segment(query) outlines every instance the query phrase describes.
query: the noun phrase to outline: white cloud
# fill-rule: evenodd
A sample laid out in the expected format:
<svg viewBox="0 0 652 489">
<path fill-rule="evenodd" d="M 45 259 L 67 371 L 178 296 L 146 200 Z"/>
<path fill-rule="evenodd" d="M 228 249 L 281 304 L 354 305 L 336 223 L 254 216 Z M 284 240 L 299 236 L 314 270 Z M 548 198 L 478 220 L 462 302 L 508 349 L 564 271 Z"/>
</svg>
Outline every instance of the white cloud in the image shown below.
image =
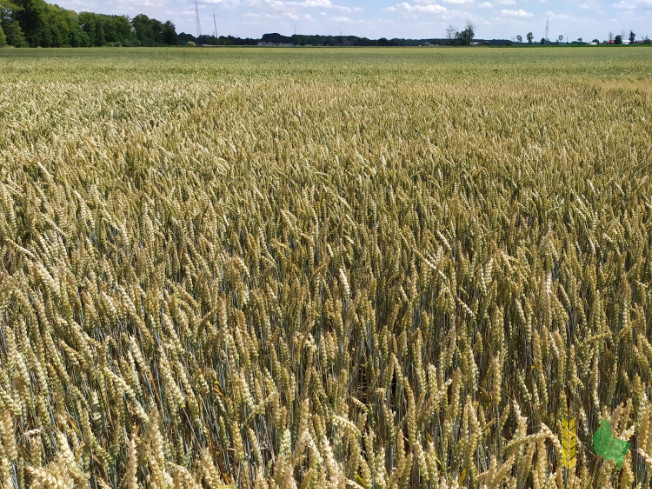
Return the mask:
<svg viewBox="0 0 652 489">
<path fill-rule="evenodd" d="M 479 8 L 492 8 L 493 6 L 490 2 L 486 1 L 482 2 L 477 5 Z"/>
<path fill-rule="evenodd" d="M 533 17 L 533 13 L 529 13 L 522 9 L 504 9 L 500 11 L 501 16 L 505 17 L 514 18 L 526 18 Z"/>
<path fill-rule="evenodd" d="M 237 6 L 240 4 L 240 0 L 203 0 L 203 3 L 213 5 L 222 6 L 226 6 L 230 7 Z"/>
<path fill-rule="evenodd" d="M 330 0 L 305 0 L 299 4 L 302 6 L 309 7 L 331 8 L 333 5 Z"/>
<path fill-rule="evenodd" d="M 636 0 L 626 1 L 622 0 L 614 4 L 615 7 L 619 9 L 632 10 L 641 10 L 639 9 L 649 10 L 650 7 L 652 7 L 652 0 Z"/>
<path fill-rule="evenodd" d="M 407 2 L 402 2 L 393 7 L 389 7 L 389 11 L 400 11 L 411 14 L 422 13 L 432 14 L 439 15 L 445 14 L 449 11 L 447 8 L 441 5 L 435 3 L 431 3 L 423 4 L 420 2 L 417 4 L 411 4 Z"/>
<path fill-rule="evenodd" d="M 310 8 L 318 8 L 335 9 L 345 11 L 349 11 L 354 10 L 350 7 L 342 6 L 334 3 L 329 0 L 305 0 L 297 1 L 275 0 L 246 0 L 247 5 L 251 7 L 263 8 L 267 7 L 275 10 L 288 11 L 295 11 L 299 9 Z M 213 0 L 211 1 L 226 2 L 233 0 Z"/>
<path fill-rule="evenodd" d="M 472 5 L 474 2 L 474 0 L 442 0 L 446 3 L 458 5 Z M 421 2 L 416 2 L 419 3 Z"/>
<path fill-rule="evenodd" d="M 498 5 L 509 6 L 516 5 L 516 0 L 497 0 L 496 3 Z"/>
<path fill-rule="evenodd" d="M 293 12 L 286 12 L 281 15 L 284 17 L 294 21 L 312 21 L 313 19 L 311 15 L 307 14 L 303 14 L 303 15 Z"/>
<path fill-rule="evenodd" d="M 567 21 L 572 22 L 577 20 L 576 18 L 570 15 L 566 14 L 559 14 L 552 11 L 546 11 L 545 14 L 548 19 L 555 21 Z"/>
</svg>

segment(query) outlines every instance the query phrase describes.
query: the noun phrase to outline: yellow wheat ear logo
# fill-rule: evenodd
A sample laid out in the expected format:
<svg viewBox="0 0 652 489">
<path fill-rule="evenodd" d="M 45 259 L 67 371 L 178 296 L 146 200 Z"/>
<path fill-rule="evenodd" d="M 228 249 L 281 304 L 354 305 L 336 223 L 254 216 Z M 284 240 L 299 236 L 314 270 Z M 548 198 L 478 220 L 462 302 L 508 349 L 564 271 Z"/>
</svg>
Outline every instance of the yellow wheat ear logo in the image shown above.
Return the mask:
<svg viewBox="0 0 652 489">
<path fill-rule="evenodd" d="M 561 434 L 562 454 L 562 466 L 569 470 L 575 467 L 576 463 L 576 419 L 574 418 L 569 421 L 562 418 L 562 430 Z"/>
</svg>

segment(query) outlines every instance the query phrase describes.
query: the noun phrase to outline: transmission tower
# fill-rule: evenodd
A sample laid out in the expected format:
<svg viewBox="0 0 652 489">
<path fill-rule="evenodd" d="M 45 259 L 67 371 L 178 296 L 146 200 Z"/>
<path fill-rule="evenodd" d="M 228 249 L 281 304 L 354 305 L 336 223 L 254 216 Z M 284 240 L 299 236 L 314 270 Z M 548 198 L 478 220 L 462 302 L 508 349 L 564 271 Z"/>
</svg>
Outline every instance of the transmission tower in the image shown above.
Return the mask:
<svg viewBox="0 0 652 489">
<path fill-rule="evenodd" d="M 214 35 L 217 40 L 218 35 L 217 32 L 216 16 L 214 11 L 213 9 L 213 13 L 214 29 Z"/>
<path fill-rule="evenodd" d="M 199 38 L 201 35 L 201 28 L 199 12 L 197 0 L 195 0 L 195 5 L 196 21 L 196 25 L 197 37 Z"/>
<path fill-rule="evenodd" d="M 545 36 L 546 42 L 549 42 L 549 17 L 547 18 L 546 27 L 546 34 Z"/>
</svg>

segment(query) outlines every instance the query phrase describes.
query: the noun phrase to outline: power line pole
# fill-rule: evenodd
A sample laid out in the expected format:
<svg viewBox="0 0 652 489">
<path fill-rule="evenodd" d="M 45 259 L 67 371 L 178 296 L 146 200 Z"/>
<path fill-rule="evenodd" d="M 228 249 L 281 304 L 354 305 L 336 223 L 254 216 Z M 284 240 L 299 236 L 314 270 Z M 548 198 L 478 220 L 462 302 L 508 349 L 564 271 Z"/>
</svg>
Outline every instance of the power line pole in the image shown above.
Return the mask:
<svg viewBox="0 0 652 489">
<path fill-rule="evenodd" d="M 196 20 L 196 24 L 197 38 L 201 37 L 201 28 L 198 4 L 197 0 L 195 0 L 195 6 Z"/>
<path fill-rule="evenodd" d="M 214 30 L 214 35 L 217 40 L 217 31 L 216 18 L 214 10 L 213 11 Z"/>
</svg>

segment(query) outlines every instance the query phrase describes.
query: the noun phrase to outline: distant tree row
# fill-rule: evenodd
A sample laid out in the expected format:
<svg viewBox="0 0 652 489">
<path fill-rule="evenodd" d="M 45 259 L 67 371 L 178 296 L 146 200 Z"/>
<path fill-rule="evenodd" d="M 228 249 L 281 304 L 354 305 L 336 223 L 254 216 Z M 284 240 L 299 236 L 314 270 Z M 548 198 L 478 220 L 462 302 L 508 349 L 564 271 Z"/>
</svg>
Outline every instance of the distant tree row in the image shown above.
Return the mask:
<svg viewBox="0 0 652 489">
<path fill-rule="evenodd" d="M 182 45 L 188 45 L 190 44 L 216 46 L 216 45 L 231 46 L 246 46 L 257 45 L 260 39 L 245 38 L 241 38 L 233 36 L 222 36 L 206 35 L 196 36 L 183 32 L 178 35 L 178 43 Z"/>
<path fill-rule="evenodd" d="M 199 45 L 256 45 L 261 44 L 265 45 L 314 46 L 414 46 L 432 43 L 436 39 L 409 39 L 389 38 L 372 39 L 351 35 L 305 35 L 297 34 L 288 36 L 277 33 L 268 33 L 259 38 L 242 38 L 230 36 L 220 36 L 204 35 L 197 37 L 183 32 L 178 35 L 180 45 L 192 43 Z"/>
<path fill-rule="evenodd" d="M 624 30 L 622 36 L 621 34 L 614 36 L 612 32 L 609 32 L 609 39 L 608 43 L 611 44 L 619 44 L 617 45 L 623 44 L 624 34 Z M 630 45 L 637 43 L 636 38 L 636 34 L 631 29 L 628 37 Z M 650 40 L 648 36 L 645 36 L 642 41 L 638 41 L 639 43 L 648 44 L 652 44 L 652 40 Z"/>
<path fill-rule="evenodd" d="M 652 42 L 647 35 L 642 41 L 636 41 L 636 34 L 630 29 L 629 36 L 629 44 L 652 44 Z M 616 44 L 618 45 L 623 44 L 624 34 L 623 30 L 623 34 L 614 36 L 612 32 L 609 33 L 609 40 L 604 42 L 607 44 Z M 568 42 L 568 39 L 566 44 L 580 45 L 585 44 L 584 38 L 580 37 L 576 41 Z M 531 32 L 527 32 L 527 40 L 528 44 L 533 44 L 534 36 Z M 552 44 L 547 38 L 541 38 L 540 45 L 548 44 Z M 556 40 L 557 45 L 563 42 L 564 36 L 560 34 Z M 523 43 L 523 37 L 520 35 L 516 35 L 516 40 L 519 44 Z M 597 45 L 602 43 L 596 38 L 591 41 L 591 44 Z"/>
<path fill-rule="evenodd" d="M 320 35 L 300 35 L 286 36 L 276 33 L 271 33 L 262 35 L 261 42 L 265 44 L 282 44 L 302 46 L 393 46 L 397 46 L 404 45 L 405 40 L 381 38 L 374 40 L 368 38 L 349 35 L 344 36 Z M 414 43 L 419 42 L 416 40 L 412 40 Z"/>
<path fill-rule="evenodd" d="M 469 45 L 472 41 L 477 44 L 497 46 L 512 45 L 511 41 L 503 39 L 484 40 L 478 39 L 473 39 L 473 27 L 468 25 L 462 32 L 454 33 L 455 38 L 424 38 L 420 39 L 408 38 L 388 38 L 372 39 L 351 35 L 305 35 L 297 34 L 288 36 L 277 33 L 268 33 L 259 38 L 242 38 L 230 36 L 223 36 L 217 37 L 210 35 L 204 35 L 197 37 L 183 32 L 178 35 L 179 44 L 214 45 L 261 45 L 313 46 L 333 46 L 337 47 L 368 46 L 394 47 L 407 46 L 448 45 Z"/>
<path fill-rule="evenodd" d="M 141 14 L 131 19 L 125 16 L 106 15 L 87 12 L 78 13 L 49 4 L 42 0 L 0 0 L 0 47 L 7 44 L 18 47 L 28 46 L 35 47 L 83 47 L 112 45 L 117 46 L 140 46 L 173 45 L 178 43 L 178 38 L 174 24 L 169 21 L 164 23 Z"/>
</svg>

